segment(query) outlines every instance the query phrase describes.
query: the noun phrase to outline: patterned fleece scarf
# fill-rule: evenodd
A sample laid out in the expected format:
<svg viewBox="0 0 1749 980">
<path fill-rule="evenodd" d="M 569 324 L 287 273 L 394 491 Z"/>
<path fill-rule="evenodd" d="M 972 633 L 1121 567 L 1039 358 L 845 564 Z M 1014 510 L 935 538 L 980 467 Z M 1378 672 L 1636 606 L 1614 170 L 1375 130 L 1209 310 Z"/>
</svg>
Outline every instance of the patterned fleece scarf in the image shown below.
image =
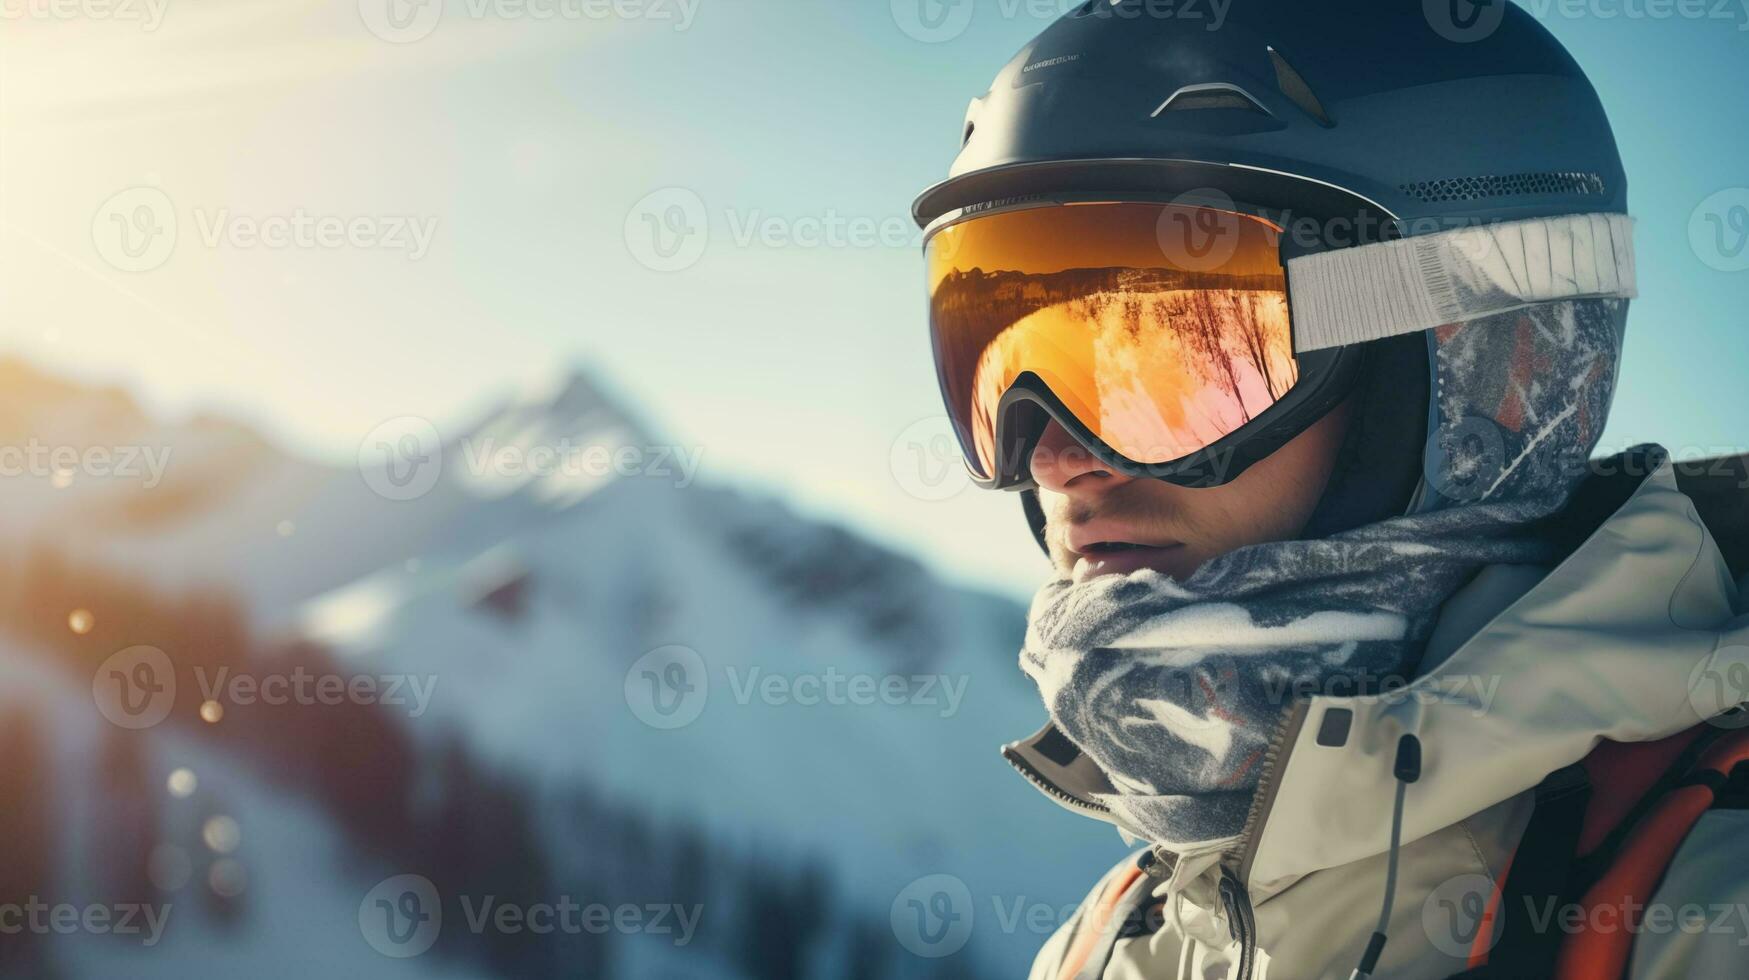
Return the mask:
<svg viewBox="0 0 1749 980">
<path fill-rule="evenodd" d="M 1037 685 L 1056 726 L 1103 769 L 1118 792 L 1099 798 L 1130 833 L 1176 850 L 1232 838 L 1242 831 L 1269 741 L 1289 704 L 1306 694 L 1361 694 L 1410 679 L 1445 600 L 1489 564 L 1552 564 L 1559 556 L 1529 526 L 1561 508 L 1584 473 L 1613 396 L 1627 304 L 1620 300 L 1576 300 L 1550 304 L 1435 329 L 1437 417 L 1424 462 L 1434 504 L 1422 512 L 1323 538 L 1248 546 L 1210 560 L 1182 582 L 1153 571 L 1047 584 L 1033 602 L 1021 666 Z"/>
</svg>

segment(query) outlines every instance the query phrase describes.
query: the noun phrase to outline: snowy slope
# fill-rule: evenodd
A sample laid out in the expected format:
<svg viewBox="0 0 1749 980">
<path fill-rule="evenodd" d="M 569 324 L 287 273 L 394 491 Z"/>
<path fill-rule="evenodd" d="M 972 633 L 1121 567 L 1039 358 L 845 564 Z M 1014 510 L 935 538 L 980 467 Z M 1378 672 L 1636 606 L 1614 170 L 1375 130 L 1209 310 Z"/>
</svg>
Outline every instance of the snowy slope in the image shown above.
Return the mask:
<svg viewBox="0 0 1749 980">
<path fill-rule="evenodd" d="M 51 775 L 42 800 L 54 827 L 57 874 L 34 891 L 44 903 L 117 907 L 143 897 L 157 908 L 158 934 L 49 934 L 38 936 L 49 967 L 72 977 L 186 978 L 203 976 L 302 977 L 465 978 L 485 975 L 438 960 L 394 960 L 379 955 L 361 938 L 356 920 L 360 899 L 380 874 L 348 853 L 323 815 L 313 804 L 275 792 L 211 747 L 169 728 L 127 733 L 112 727 L 94 710 L 89 689 L 46 665 L 42 652 L 0 643 L 0 718 L 23 710 L 45 727 L 41 764 Z M 138 777 L 151 789 L 161 845 L 189 858 L 190 872 L 170 874 L 144 897 L 119 889 L 105 856 L 105 844 L 125 829 L 117 811 L 129 803 L 115 785 L 132 779 L 94 767 L 105 739 L 126 739 L 138 748 Z M 200 828 L 214 815 L 232 818 L 245 830 L 233 857 L 247 869 L 246 885 L 233 910 L 216 907 L 202 873 L 217 856 L 201 841 Z M 164 789 L 171 772 L 183 767 L 197 774 L 197 789 L 180 799 Z M 13 756 L 10 765 L 31 764 Z"/>
<path fill-rule="evenodd" d="M 613 946 L 614 976 L 742 976 L 727 953 L 746 928 L 729 881 L 765 869 L 794 891 L 814 867 L 831 895 L 829 939 L 807 954 L 808 975 L 846 976 L 856 938 L 887 966 L 866 976 L 1014 975 L 1046 936 L 1012 920 L 1013 910 L 1045 908 L 1052 923 L 1122 851 L 1112 831 L 1060 812 L 1004 766 L 995 747 L 1036 727 L 1043 713 L 1014 660 L 1023 621 L 1014 603 L 934 582 L 915 561 L 767 501 L 703 482 L 684 486 L 667 475 L 521 477 L 472 466 L 483 446 L 650 447 L 659 443 L 586 377 L 575 377 L 534 398 L 510 402 L 443 442 L 441 478 L 414 500 L 386 498 L 372 473 L 293 460 L 225 422 L 158 427 L 110 392 L 100 414 L 83 407 L 100 394 L 60 388 L 37 399 L 22 428 L 76 444 L 128 437 L 170 446 L 173 461 L 160 488 L 11 483 L 0 535 L 55 542 L 71 553 L 141 575 L 162 589 L 218 582 L 243 602 L 272 652 L 315 643 L 356 675 L 410 677 L 432 686 L 429 707 L 376 706 L 411 738 L 425 770 L 462 751 L 467 771 L 491 774 L 541 817 L 534 846 L 556 881 L 591 880 L 635 850 L 567 827 L 563 802 L 583 794 L 649 828 L 691 827 L 713 851 L 745 857 L 714 860 L 710 941 L 686 950 L 647 941 Z M 357 945 L 356 903 L 307 896 L 356 895 L 374 879 L 347 869 L 349 860 L 398 870 L 378 839 L 357 838 L 310 790 L 276 778 L 219 737 L 179 748 L 221 777 L 265 871 L 252 877 L 249 901 L 326 909 L 310 933 Z M 914 880 L 945 874 L 964 882 L 972 926 L 965 953 L 941 960 L 914 954 L 897 915 Z M 686 666 L 685 726 L 651 710 L 651 696 L 678 659 Z M 269 931 L 214 962 L 302 962 Z M 476 968 L 470 954 L 412 961 L 433 972 Z M 90 958 L 73 975 L 108 973 Z M 641 853 L 663 854 L 661 830 Z M 199 494 L 181 507 L 154 502 Z M 277 669 L 269 651 L 257 670 Z"/>
</svg>

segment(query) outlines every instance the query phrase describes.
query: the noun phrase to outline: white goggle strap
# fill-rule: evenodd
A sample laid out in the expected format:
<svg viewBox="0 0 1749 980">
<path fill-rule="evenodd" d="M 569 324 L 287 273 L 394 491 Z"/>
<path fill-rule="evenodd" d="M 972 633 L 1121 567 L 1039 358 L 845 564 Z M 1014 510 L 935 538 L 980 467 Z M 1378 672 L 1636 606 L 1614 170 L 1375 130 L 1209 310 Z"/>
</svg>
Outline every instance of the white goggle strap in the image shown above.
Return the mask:
<svg viewBox="0 0 1749 980">
<path fill-rule="evenodd" d="M 1425 330 L 1552 301 L 1581 298 L 1632 298 L 1637 295 L 1631 218 L 1617 214 L 1590 214 L 1484 225 L 1298 257 L 1287 264 L 1295 349 L 1301 353 L 1371 341 Z"/>
</svg>

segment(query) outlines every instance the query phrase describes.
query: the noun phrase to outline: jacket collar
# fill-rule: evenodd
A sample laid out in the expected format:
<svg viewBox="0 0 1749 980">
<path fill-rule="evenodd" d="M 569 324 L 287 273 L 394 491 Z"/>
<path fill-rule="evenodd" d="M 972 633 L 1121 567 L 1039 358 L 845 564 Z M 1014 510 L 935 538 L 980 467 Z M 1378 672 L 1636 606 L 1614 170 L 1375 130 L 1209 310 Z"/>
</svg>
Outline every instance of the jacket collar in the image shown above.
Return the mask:
<svg viewBox="0 0 1749 980">
<path fill-rule="evenodd" d="M 1392 765 L 1399 736 L 1413 732 L 1423 743 L 1422 777 L 1409 791 L 1403 841 L 1413 841 L 1533 787 L 1548 773 L 1582 759 L 1600 739 L 1646 742 L 1680 732 L 1732 706 L 1707 679 L 1731 676 L 1734 663 L 1749 662 L 1749 624 L 1731 622 L 1738 595 L 1718 545 L 1677 483 L 1676 470 L 1659 454 L 1649 477 L 1632 471 L 1631 454 L 1615 477 L 1589 480 L 1554 531 L 1571 536 L 1570 556 L 1553 570 L 1489 568 L 1448 603 L 1418 680 L 1388 695 L 1354 698 L 1318 697 L 1296 703 L 1287 716 L 1245 832 L 1229 851 L 1246 885 L 1269 892 L 1304 874 L 1382 853 L 1387 844 L 1394 784 Z M 1113 792 L 1103 773 L 1051 725 L 1029 738 L 1004 747 L 1003 754 L 1017 770 L 1058 803 L 1085 815 L 1111 820 L 1094 794 Z"/>
</svg>

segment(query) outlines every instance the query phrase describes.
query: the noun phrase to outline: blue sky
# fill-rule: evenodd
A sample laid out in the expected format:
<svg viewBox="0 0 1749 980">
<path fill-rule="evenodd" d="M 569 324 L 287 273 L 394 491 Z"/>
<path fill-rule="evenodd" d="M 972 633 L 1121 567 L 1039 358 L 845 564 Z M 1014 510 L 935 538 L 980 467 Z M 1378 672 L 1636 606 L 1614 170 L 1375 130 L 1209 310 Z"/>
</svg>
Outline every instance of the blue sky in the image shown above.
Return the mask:
<svg viewBox="0 0 1749 980">
<path fill-rule="evenodd" d="M 947 39 L 918 40 L 915 0 L 646 0 L 632 19 L 560 15 L 542 20 L 486 0 L 449 0 L 428 36 L 393 44 L 370 31 L 372 0 L 252 0 L 206 5 L 160 0 L 161 22 L 12 20 L 0 42 L 0 257 L 7 272 L 0 346 L 83 377 L 124 382 L 169 415 L 209 409 L 245 417 L 300 451 L 344 462 L 383 419 L 414 414 L 448 427 L 520 384 L 589 364 L 638 405 L 668 439 L 702 451 L 707 478 L 747 484 L 900 545 L 954 578 L 1024 595 L 1045 572 L 1009 498 L 964 488 L 937 459 L 940 411 L 924 335 L 920 252 L 904 221 L 912 196 L 946 172 L 966 104 L 1066 0 L 961 0 Z M 1749 414 L 1749 272 L 1710 267 L 1689 239 L 1697 208 L 1749 215 L 1749 8 L 1704 5 L 1721 17 L 1683 17 L 1655 1 L 1529 4 L 1592 74 L 1615 123 L 1629 172 L 1643 296 L 1632 317 L 1623 386 L 1606 446 L 1658 439 L 1680 452 L 1743 451 Z M 107 201 L 132 187 L 160 190 L 178 217 L 174 251 L 144 272 L 119 268 L 97 243 Z M 642 215 L 689 214 L 710 229 L 678 271 L 661 271 Z M 366 224 L 355 242 L 266 246 L 247 229 L 296 216 Z M 432 232 L 418 254 L 389 230 L 398 221 Z"/>
</svg>

